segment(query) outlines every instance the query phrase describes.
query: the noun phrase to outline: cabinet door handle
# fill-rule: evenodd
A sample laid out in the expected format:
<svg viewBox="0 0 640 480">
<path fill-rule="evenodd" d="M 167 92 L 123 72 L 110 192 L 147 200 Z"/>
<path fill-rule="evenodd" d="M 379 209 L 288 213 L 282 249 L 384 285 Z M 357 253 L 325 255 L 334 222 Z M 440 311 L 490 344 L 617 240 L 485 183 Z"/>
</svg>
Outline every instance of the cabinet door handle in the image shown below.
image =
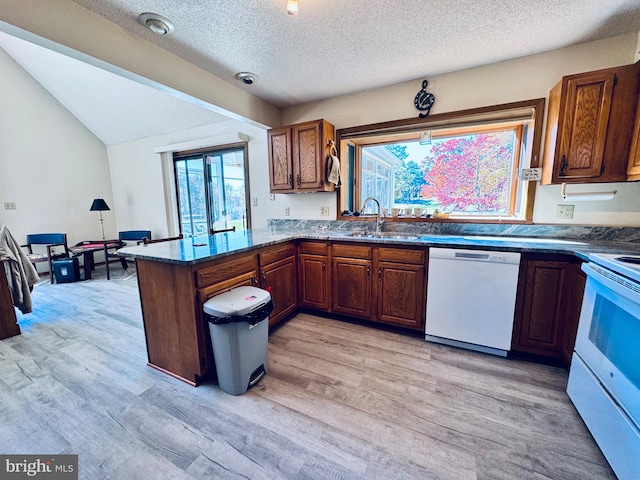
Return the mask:
<svg viewBox="0 0 640 480">
<path fill-rule="evenodd" d="M 369 280 L 370 276 L 370 272 L 371 274 L 370 270 L 371 270 L 369 265 L 368 267 L 367 265 L 367 277 Z"/>
<path fill-rule="evenodd" d="M 301 179 L 300 174 L 297 174 L 296 179 L 298 187 L 299 186 L 301 185 Z"/>
<path fill-rule="evenodd" d="M 382 267 L 379 267 L 378 272 L 378 276 L 379 280 L 382 280 Z"/>
<path fill-rule="evenodd" d="M 253 285 L 256 286 L 258 285 L 257 276 L 253 275 L 255 276 L 252 278 Z"/>
<path fill-rule="evenodd" d="M 323 268 L 323 272 L 326 271 L 326 261 L 323 261 L 322 268 Z"/>
<path fill-rule="evenodd" d="M 565 176 L 565 171 L 567 166 L 567 162 L 566 155 L 562 155 L 561 159 L 559 172 L 559 176 Z"/>
<path fill-rule="evenodd" d="M 293 187 L 293 179 L 292 174 L 289 174 L 289 178 L 288 182 L 291 187 Z"/>
<path fill-rule="evenodd" d="M 262 278 L 262 285 L 264 288 L 267 284 L 267 281 L 266 276 L 264 272 L 264 270 L 261 274 Z"/>
</svg>

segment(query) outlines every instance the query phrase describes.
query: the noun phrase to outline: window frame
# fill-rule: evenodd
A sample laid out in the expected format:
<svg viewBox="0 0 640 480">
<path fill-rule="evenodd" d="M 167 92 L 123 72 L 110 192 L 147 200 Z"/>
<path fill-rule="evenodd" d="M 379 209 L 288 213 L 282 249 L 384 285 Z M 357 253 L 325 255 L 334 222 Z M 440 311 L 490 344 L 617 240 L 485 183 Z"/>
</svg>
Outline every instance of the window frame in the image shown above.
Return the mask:
<svg viewBox="0 0 640 480">
<path fill-rule="evenodd" d="M 415 138 L 421 131 L 433 129 L 436 136 L 437 129 L 449 128 L 490 129 L 492 123 L 504 123 L 514 122 L 528 112 L 533 121 L 533 133 L 528 136 L 526 148 L 530 153 L 522 167 L 536 168 L 541 166 L 540 160 L 545 102 L 545 98 L 540 98 L 517 102 L 431 115 L 425 118 L 412 118 L 340 129 L 336 131 L 336 138 L 344 176 L 349 168 L 353 169 L 354 184 L 346 188 L 342 187 L 336 197 L 338 220 L 357 220 L 361 218 L 343 215 L 344 206 L 354 202 L 354 211 L 359 202 L 360 182 L 360 154 L 361 148 L 357 148 L 357 144 L 368 138 L 367 145 L 397 143 Z M 470 216 L 460 217 L 453 217 L 449 219 L 417 218 L 386 218 L 390 221 L 415 221 L 422 222 L 441 221 L 467 223 L 532 223 L 534 201 L 536 182 L 531 181 L 520 187 L 525 204 L 523 211 L 523 218 Z M 345 154 L 348 145 L 356 147 L 354 166 L 349 164 Z M 515 207 L 518 188 L 511 190 L 510 207 Z M 522 142 L 513 142 L 520 158 Z M 346 198 L 349 192 L 355 192 L 354 198 L 350 201 Z M 512 172 L 514 184 L 518 181 L 516 171 Z M 379 142 L 371 141 L 372 137 L 381 137 Z M 518 168 L 515 161 L 513 169 Z"/>
<path fill-rule="evenodd" d="M 179 232 L 182 233 L 182 215 L 180 209 L 180 201 L 178 179 L 176 168 L 177 162 L 186 160 L 190 157 L 202 156 L 203 170 L 205 178 L 206 209 L 208 232 L 211 235 L 211 223 L 210 186 L 211 180 L 208 173 L 209 169 L 207 158 L 209 156 L 219 155 L 229 151 L 242 150 L 243 155 L 245 186 L 246 222 L 246 229 L 251 229 L 251 210 L 249 172 L 248 145 L 246 141 L 234 143 L 173 152 L 172 157 L 172 163 L 176 201 L 178 228 Z"/>
</svg>

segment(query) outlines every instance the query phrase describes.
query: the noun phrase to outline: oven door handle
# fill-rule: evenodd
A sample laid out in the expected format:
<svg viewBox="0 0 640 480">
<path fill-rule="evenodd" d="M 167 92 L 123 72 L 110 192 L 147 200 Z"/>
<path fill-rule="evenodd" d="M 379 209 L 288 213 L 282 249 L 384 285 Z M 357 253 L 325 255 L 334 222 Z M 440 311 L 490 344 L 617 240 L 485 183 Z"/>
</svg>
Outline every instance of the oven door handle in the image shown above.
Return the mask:
<svg viewBox="0 0 640 480">
<path fill-rule="evenodd" d="M 593 263 L 586 263 L 582 265 L 582 269 L 591 280 L 598 284 L 593 286 L 598 290 L 600 294 L 616 303 L 624 302 L 624 308 L 630 312 L 635 311 L 640 319 L 640 284 L 637 283 L 625 277 L 605 268 Z"/>
</svg>

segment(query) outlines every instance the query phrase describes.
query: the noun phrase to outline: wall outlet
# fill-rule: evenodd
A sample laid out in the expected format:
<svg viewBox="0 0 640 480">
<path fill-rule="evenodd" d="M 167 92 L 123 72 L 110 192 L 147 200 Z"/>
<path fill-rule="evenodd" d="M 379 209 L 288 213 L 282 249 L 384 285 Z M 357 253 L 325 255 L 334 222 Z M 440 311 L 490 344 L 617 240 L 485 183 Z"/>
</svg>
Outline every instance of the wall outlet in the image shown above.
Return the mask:
<svg viewBox="0 0 640 480">
<path fill-rule="evenodd" d="M 320 215 L 323 216 L 328 216 L 329 214 L 329 206 L 321 206 L 320 209 Z"/>
<path fill-rule="evenodd" d="M 566 219 L 571 219 L 573 218 L 574 210 L 574 205 L 557 205 L 556 208 L 555 218 Z"/>
<path fill-rule="evenodd" d="M 271 193 L 269 196 L 269 199 L 272 201 L 276 200 L 275 199 L 275 194 Z"/>
<path fill-rule="evenodd" d="M 285 216 L 290 216 L 290 207 L 285 207 Z"/>
<path fill-rule="evenodd" d="M 7 210 L 15 210 L 16 208 L 16 206 L 15 202 L 4 202 L 4 209 Z"/>
<path fill-rule="evenodd" d="M 258 206 L 258 199 L 259 198 L 255 197 L 253 199 L 253 206 Z"/>
</svg>

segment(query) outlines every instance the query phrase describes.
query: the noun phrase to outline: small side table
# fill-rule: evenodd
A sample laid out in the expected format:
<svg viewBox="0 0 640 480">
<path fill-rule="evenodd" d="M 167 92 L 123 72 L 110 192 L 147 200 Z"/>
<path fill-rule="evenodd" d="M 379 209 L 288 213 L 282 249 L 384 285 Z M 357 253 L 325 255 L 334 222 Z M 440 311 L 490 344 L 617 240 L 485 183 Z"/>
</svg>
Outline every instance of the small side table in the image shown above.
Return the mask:
<svg viewBox="0 0 640 480">
<path fill-rule="evenodd" d="M 96 240 L 82 241 L 71 247 L 68 248 L 74 256 L 83 256 L 83 263 L 84 279 L 87 280 L 91 278 L 91 273 L 95 266 L 94 253 L 100 251 L 104 251 L 107 275 L 107 279 L 110 278 L 108 258 L 108 249 L 121 248 L 127 244 L 123 241 L 115 239 L 116 240 Z"/>
</svg>

